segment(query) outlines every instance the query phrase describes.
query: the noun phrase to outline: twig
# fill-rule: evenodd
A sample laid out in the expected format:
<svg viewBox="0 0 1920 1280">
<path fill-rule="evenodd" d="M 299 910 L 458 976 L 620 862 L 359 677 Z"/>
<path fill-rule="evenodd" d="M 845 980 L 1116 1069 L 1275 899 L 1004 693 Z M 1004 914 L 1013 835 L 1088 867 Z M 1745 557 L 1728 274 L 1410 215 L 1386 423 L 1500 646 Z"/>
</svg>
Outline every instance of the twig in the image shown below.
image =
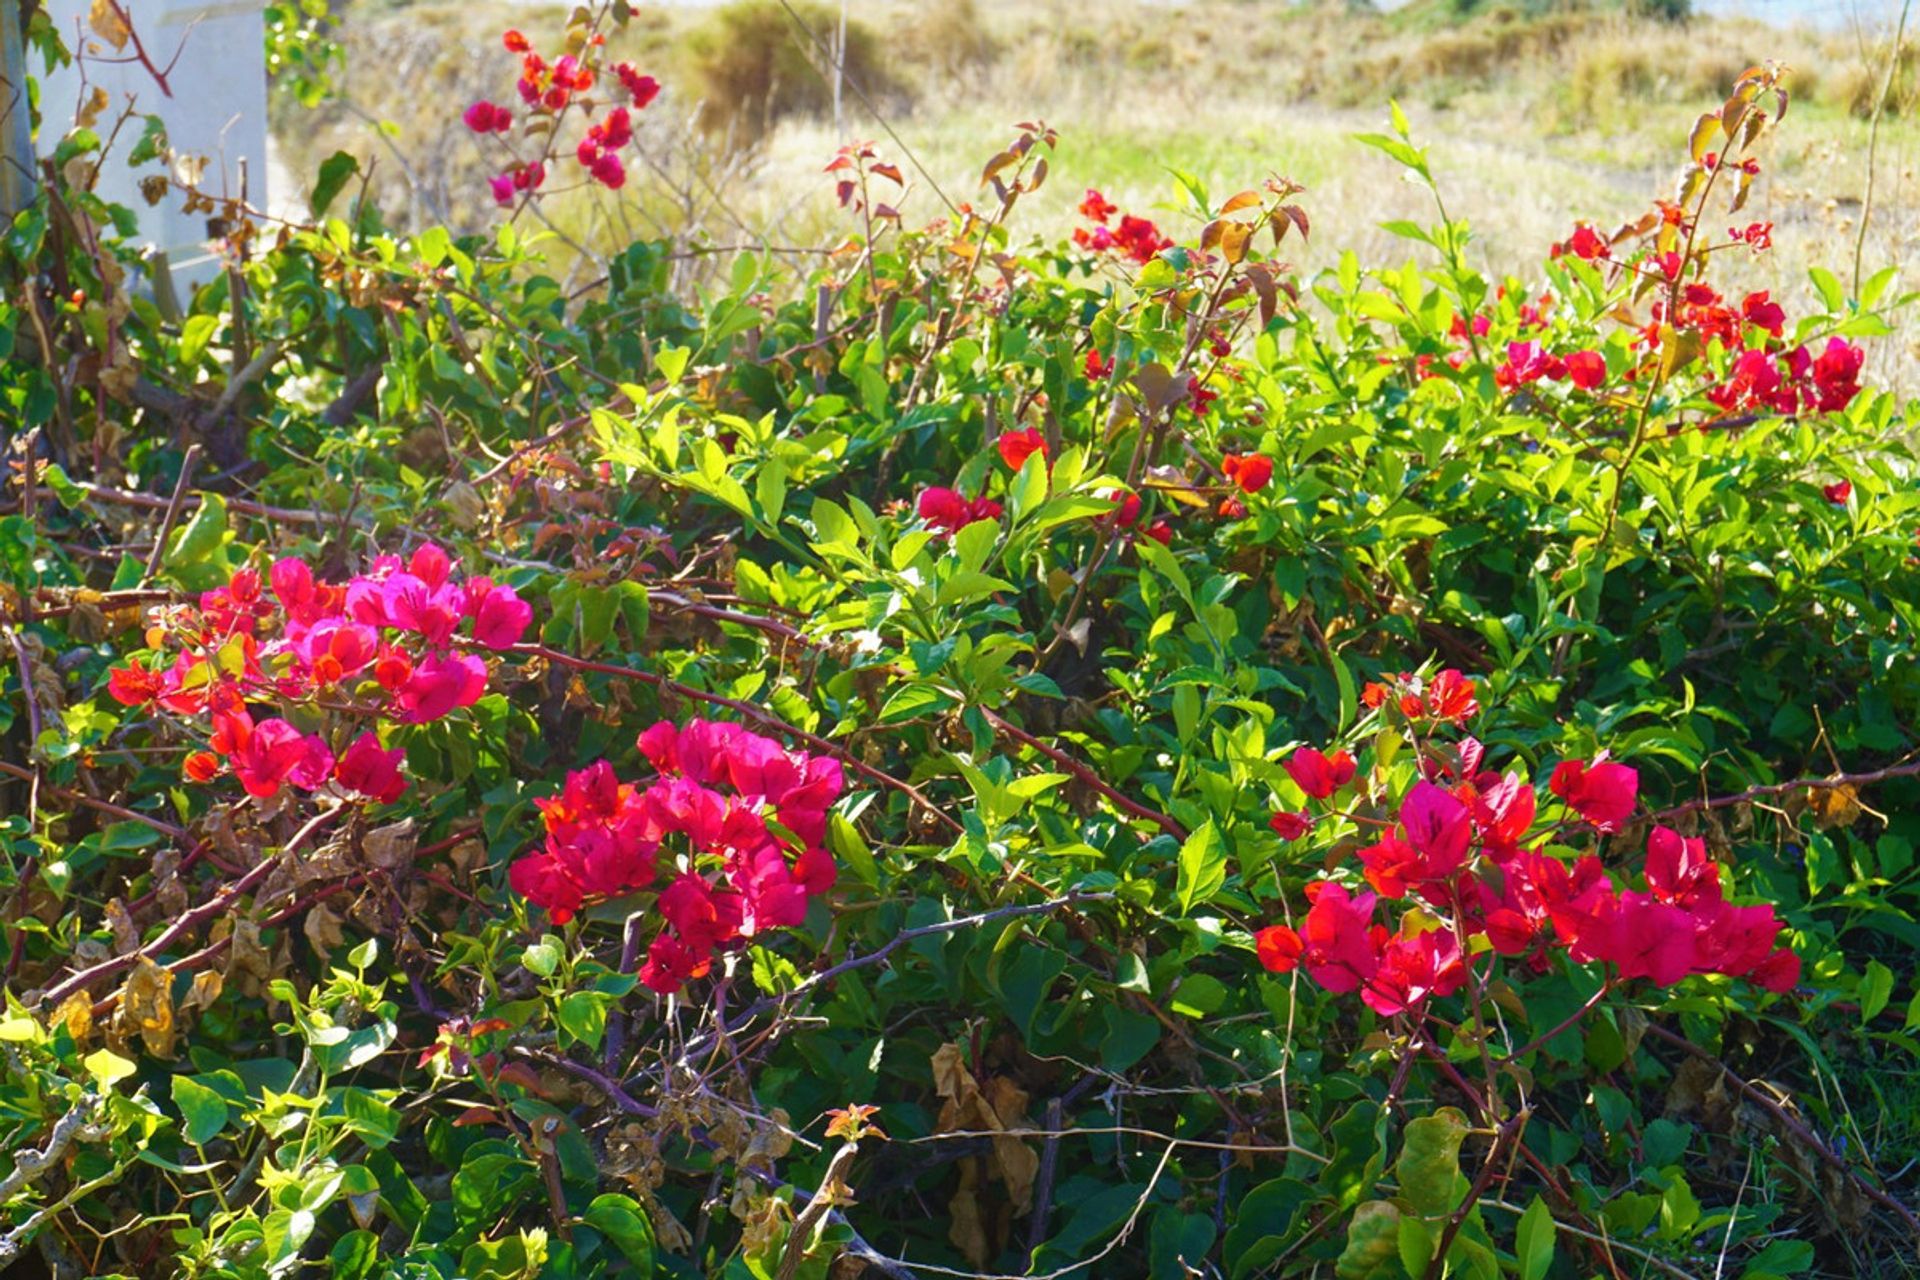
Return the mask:
<svg viewBox="0 0 1920 1280">
<path fill-rule="evenodd" d="M 246 499 L 229 497 L 223 499 L 229 511 L 258 518 L 313 525 L 326 523 L 331 517 L 318 512 L 266 505 Z M 165 511 L 170 500 L 150 494 L 116 489 L 89 482 L 74 482 L 74 486 L 88 498 L 117 505 Z M 35 491 L 35 497 L 57 498 L 51 489 L 41 488 Z M 196 496 L 187 498 L 187 503 L 197 508 L 202 499 Z"/>
<path fill-rule="evenodd" d="M 960 822 L 941 810 L 914 785 L 889 774 L 854 756 L 843 746 L 792 725 L 756 704 L 690 686 L 662 675 L 627 666 L 584 659 L 540 644 L 516 644 L 506 652 L 522 656 L 542 658 L 558 665 L 633 679 L 687 699 L 724 707 L 767 728 L 807 744 L 811 749 L 835 756 L 855 772 L 908 796 L 936 819 L 957 833 L 965 830 Z"/>
<path fill-rule="evenodd" d="M 1920 1220 L 1899 1200 L 1867 1182 L 1847 1160 L 1835 1152 L 1808 1127 L 1785 1110 L 1772 1098 L 1752 1085 L 1730 1066 L 1712 1053 L 1678 1034 L 1656 1024 L 1648 1023 L 1647 1033 L 1718 1069 L 1741 1093 L 1826 1163 L 1840 1172 L 1865 1196 L 1896 1215 L 1916 1238 L 1920 1238 Z"/>
<path fill-rule="evenodd" d="M 166 508 L 144 571 L 137 586 L 143 587 L 157 575 L 172 530 L 180 514 L 183 502 L 191 485 L 193 474 L 201 449 L 200 443 L 196 441 L 190 444 L 184 453 L 173 494 Z"/>
<path fill-rule="evenodd" d="M 42 993 L 39 999 L 43 1005 L 57 1006 L 69 996 L 134 965 L 139 959 L 154 957 L 182 936 L 217 917 L 266 879 L 270 873 L 281 866 L 286 855 L 292 853 L 342 811 L 335 809 L 317 814 L 306 822 L 282 847 L 276 856 L 265 857 L 251 869 L 204 904 L 187 912 L 168 926 L 149 944 L 71 975 Z"/>
<path fill-rule="evenodd" d="M 1877 141 L 1881 122 L 1894 80 L 1901 66 L 1905 32 L 1912 7 L 1912 0 L 1904 0 L 1889 55 L 1886 71 L 1872 116 L 1865 164 L 1866 174 L 1861 215 L 1857 229 L 1853 256 L 1852 293 L 1857 299 L 1860 291 L 1864 242 L 1873 206 Z"/>
<path fill-rule="evenodd" d="M 845 71 L 842 61 L 799 15 L 788 0 L 777 0 L 781 7 L 798 28 L 845 78 L 845 83 L 866 107 L 889 137 L 926 181 L 935 194 L 953 215 L 959 217 L 960 211 L 921 162 L 916 154 L 897 133 L 859 83 Z"/>
<path fill-rule="evenodd" d="M 1738 794 L 1690 801 L 1650 814 L 1650 819 L 1655 821 L 1690 812 L 1730 807 L 1768 796 L 1784 794 L 1803 789 L 1819 790 L 1863 786 L 1899 778 L 1920 776 L 1920 759 L 1868 772 L 1853 774 L 1839 774 L 1824 778 L 1803 778 L 1781 783 L 1755 785 Z"/>
<path fill-rule="evenodd" d="M 87 1138 L 95 1100 L 88 1098 L 55 1121 L 45 1147 L 38 1151 L 27 1148 L 13 1153 L 14 1169 L 4 1178 L 0 1178 L 0 1205 L 6 1201 L 26 1183 L 39 1177 L 62 1159 L 73 1141 Z"/>
<path fill-rule="evenodd" d="M 1052 1098 L 1047 1103 L 1045 1119 L 1046 1132 L 1036 1178 L 1032 1212 L 1027 1237 L 1027 1255 L 1031 1259 L 1045 1241 L 1051 1212 L 1060 1143 L 1063 1107 L 1060 1098 Z"/>
<path fill-rule="evenodd" d="M 777 1280 L 794 1280 L 809 1248 L 809 1240 L 822 1219 L 833 1207 L 836 1187 L 844 1183 L 846 1173 L 859 1148 L 857 1142 L 847 1141 L 835 1152 L 821 1181 L 820 1190 L 810 1197 L 805 1207 L 797 1214 L 784 1246 L 775 1276 Z"/>
<path fill-rule="evenodd" d="M 1092 769 L 1009 722 L 993 711 L 981 707 L 983 717 L 998 731 L 1039 752 L 1114 803 L 1117 807 L 1134 816 L 1154 823 L 1178 840 L 1185 840 L 1189 833 L 1177 820 L 1127 797 L 1100 778 Z"/>
</svg>

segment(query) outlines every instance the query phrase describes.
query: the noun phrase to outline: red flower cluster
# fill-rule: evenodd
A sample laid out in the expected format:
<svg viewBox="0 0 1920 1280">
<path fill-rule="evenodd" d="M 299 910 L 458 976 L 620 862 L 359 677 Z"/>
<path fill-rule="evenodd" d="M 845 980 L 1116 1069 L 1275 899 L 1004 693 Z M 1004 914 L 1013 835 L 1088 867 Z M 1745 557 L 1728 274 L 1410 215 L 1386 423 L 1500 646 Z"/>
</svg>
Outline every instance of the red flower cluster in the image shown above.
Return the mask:
<svg viewBox="0 0 1920 1280">
<path fill-rule="evenodd" d="M 624 62 L 615 65 L 613 71 L 627 93 L 634 109 L 646 109 L 659 94 L 661 86 L 653 76 L 640 74 L 632 65 Z"/>
<path fill-rule="evenodd" d="M 1586 261 L 1593 261 L 1607 258 L 1610 247 L 1608 241 L 1589 224 L 1582 222 L 1577 225 L 1571 237 L 1564 243 L 1554 245 L 1551 251 L 1552 256 L 1557 257 L 1563 253 L 1570 253 Z"/>
<path fill-rule="evenodd" d="M 592 63 L 569 53 L 548 64 L 520 31 L 508 30 L 502 40 L 508 51 L 521 55 L 521 74 L 515 86 L 521 100 L 534 113 L 556 115 L 597 82 Z M 575 156 L 593 180 L 611 189 L 621 189 L 627 177 L 620 153 L 633 139 L 630 108 L 620 105 L 592 125 L 576 147 Z M 517 194 L 539 189 L 547 176 L 543 159 L 519 163 L 488 180 L 494 200 L 502 206 L 511 204 Z M 644 109 L 659 95 L 660 85 L 653 77 L 639 74 L 631 64 L 619 63 L 612 69 L 634 110 Z M 507 108 L 482 100 L 469 107 L 462 118 L 475 133 L 508 133 L 513 119 Z M 597 50 L 604 41 L 596 36 L 588 50 Z"/>
<path fill-rule="evenodd" d="M 210 751 L 195 752 L 184 764 L 187 777 L 204 783 L 229 766 L 250 795 L 266 799 L 288 784 L 310 792 L 333 780 L 346 792 L 386 803 L 405 789 L 398 772 L 402 751 L 383 751 L 374 732 L 362 732 L 336 761 L 325 737 L 301 732 L 280 716 L 256 721 L 249 702 L 316 702 L 336 690 L 353 700 L 353 708 L 404 724 L 431 721 L 479 700 L 489 677 L 484 659 L 462 649 L 465 643 L 499 650 L 516 644 L 531 620 L 531 608 L 511 589 L 482 576 L 456 581 L 448 555 L 427 543 L 406 559 L 379 556 L 368 572 L 341 584 L 318 581 L 305 562 L 288 557 L 273 564 L 267 584 L 253 568 L 239 569 L 226 586 L 203 593 L 198 605 L 165 609 L 148 635 L 152 648 L 178 647 L 171 663 L 155 669 L 133 662 L 109 672 L 108 693 L 123 705 L 154 705 L 178 715 L 210 717 Z"/>
<path fill-rule="evenodd" d="M 1644 891 L 1617 889 L 1596 856 L 1580 857 L 1571 867 L 1549 852 L 1553 827 L 1534 834 L 1537 794 L 1521 775 L 1481 770 L 1482 747 L 1468 737 L 1446 763 L 1433 756 L 1400 804 L 1395 824 L 1357 855 L 1370 892 L 1355 893 L 1331 878 L 1308 885 L 1309 908 L 1299 929 L 1275 925 L 1256 934 L 1256 954 L 1265 967 L 1283 973 L 1302 966 L 1317 983 L 1336 994 L 1358 990 L 1369 1007 L 1388 1017 L 1459 990 L 1470 976 L 1471 956 L 1484 949 L 1544 967 L 1550 942 L 1564 948 L 1574 962 L 1612 964 L 1622 980 L 1642 978 L 1667 987 L 1694 973 L 1744 977 L 1777 992 L 1790 989 L 1799 979 L 1799 960 L 1790 949 L 1774 949 L 1781 925 L 1770 906 L 1736 906 L 1726 901 L 1717 867 L 1702 842 L 1656 826 L 1648 844 Z M 1615 830 L 1631 816 L 1637 796 L 1636 771 L 1603 758 L 1592 762 L 1566 761 L 1555 769 L 1549 790 L 1603 832 Z M 1303 749 L 1284 762 L 1289 774 L 1314 799 L 1327 800 L 1354 775 L 1351 758 Z M 1417 904 L 1394 933 L 1373 920 L 1380 898 Z M 1281 812 L 1271 822 L 1282 838 L 1297 839 L 1311 827 L 1309 814 Z"/>
<path fill-rule="evenodd" d="M 1706 397 L 1725 413 L 1755 407 L 1787 415 L 1801 411 L 1833 412 L 1843 410 L 1860 391 L 1859 376 L 1865 355 L 1859 347 L 1834 336 L 1817 358 L 1803 345 L 1781 355 L 1765 348 L 1749 348 L 1732 361 L 1726 380 L 1708 389 Z"/>
<path fill-rule="evenodd" d="M 1371 681 L 1363 686 L 1359 701 L 1371 708 L 1379 708 L 1393 701 L 1403 716 L 1410 720 L 1430 719 L 1434 721 L 1460 723 L 1479 713 L 1475 683 L 1456 669 L 1446 668 L 1435 674 L 1430 682 L 1412 673 L 1401 673 L 1394 678 L 1393 686 Z"/>
<path fill-rule="evenodd" d="M 836 867 L 823 846 L 828 810 L 844 786 L 839 761 L 789 752 L 778 743 L 731 724 L 694 720 L 681 730 L 665 720 L 642 732 L 637 745 L 659 774 L 648 784 L 622 783 L 606 760 L 569 775 L 561 795 L 538 801 L 546 829 L 545 847 L 514 862 L 508 874 L 513 889 L 563 923 L 589 902 L 625 896 L 665 879 L 656 904 L 667 926 L 654 938 L 639 977 L 650 989 L 669 995 L 708 971 L 716 952 L 766 932 L 800 924 L 810 897 L 825 893 L 835 883 Z"/>
<path fill-rule="evenodd" d="M 1174 246 L 1173 241 L 1164 235 L 1152 221 L 1131 215 L 1121 215 L 1117 224 L 1111 227 L 1106 224 L 1120 211 L 1098 191 L 1089 189 L 1078 207 L 1080 214 L 1095 226 L 1076 228 L 1072 234 L 1073 242 L 1080 247 L 1097 252 L 1117 252 L 1140 264 L 1145 264 L 1161 252 Z"/>
<path fill-rule="evenodd" d="M 623 107 L 616 107 L 603 119 L 593 124 L 576 148 L 576 159 L 595 179 L 610 189 L 619 189 L 625 183 L 625 168 L 617 152 L 631 143 L 633 137 L 629 112 Z"/>
<path fill-rule="evenodd" d="M 942 487 L 929 487 L 919 495 L 917 510 L 921 519 L 935 530 L 950 535 L 978 520 L 997 520 L 1002 514 L 1001 504 L 984 496 L 968 500 L 958 490 Z"/>
<path fill-rule="evenodd" d="M 471 104 L 463 114 L 463 121 L 469 129 L 476 133 L 507 133 L 513 124 L 513 114 L 505 108 L 483 99 Z"/>
</svg>

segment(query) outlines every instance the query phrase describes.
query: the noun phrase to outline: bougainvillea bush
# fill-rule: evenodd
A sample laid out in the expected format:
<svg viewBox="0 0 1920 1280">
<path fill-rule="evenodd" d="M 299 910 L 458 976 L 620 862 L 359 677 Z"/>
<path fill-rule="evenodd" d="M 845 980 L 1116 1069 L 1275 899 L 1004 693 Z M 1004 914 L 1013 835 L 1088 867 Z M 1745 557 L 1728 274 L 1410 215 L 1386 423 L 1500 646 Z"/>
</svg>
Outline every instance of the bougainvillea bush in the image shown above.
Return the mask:
<svg viewBox="0 0 1920 1280">
<path fill-rule="evenodd" d="M 1814 279 L 1818 313 L 1719 290 L 1715 268 L 1784 236 L 1745 207 L 1791 99 L 1779 68 L 1748 70 L 1677 148 L 1678 184 L 1627 227 L 1570 226 L 1529 280 L 1486 280 L 1406 117 L 1367 137 L 1436 197 L 1402 264 L 1295 272 L 1286 255 L 1342 231 L 1312 223 L 1312 193 L 1272 175 L 1222 197 L 1176 171 L 1169 209 L 1124 209 L 1088 190 L 1068 242 L 1022 240 L 1020 204 L 1072 172 L 1071 139 L 1032 121 L 964 182 L 857 140 L 821 162 L 846 238 L 819 255 L 635 241 L 584 286 L 549 274 L 544 202 L 645 180 L 641 113 L 672 109 L 675 89 L 603 56 L 603 14 L 582 11 L 564 33 L 507 34 L 524 74 L 490 102 L 450 105 L 498 160 L 496 235 L 396 234 L 352 194 L 350 158 L 321 175 L 311 224 L 279 225 L 217 200 L 230 268 L 165 311 L 87 177 L 125 136 L 165 160 L 164 132 L 137 119 L 76 130 L 4 240 L 7 479 L 0 533 L 6 1003 L 0 1033 L 0 1260 L 25 1274 L 213 1277 L 940 1276 L 1735 1277 L 1908 1274 L 1920 1245 L 1915 724 L 1919 529 L 1911 413 L 1875 387 L 1894 275 Z"/>
</svg>

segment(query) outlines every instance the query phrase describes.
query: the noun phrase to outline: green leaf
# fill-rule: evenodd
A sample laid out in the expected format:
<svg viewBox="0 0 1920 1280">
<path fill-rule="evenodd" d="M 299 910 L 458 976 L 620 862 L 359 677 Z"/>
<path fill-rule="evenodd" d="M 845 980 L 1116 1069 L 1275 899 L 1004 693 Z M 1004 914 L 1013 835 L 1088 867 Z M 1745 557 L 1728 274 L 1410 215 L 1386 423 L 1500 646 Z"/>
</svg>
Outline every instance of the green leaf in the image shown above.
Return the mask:
<svg viewBox="0 0 1920 1280">
<path fill-rule="evenodd" d="M 523 966 L 540 977 L 551 977 L 558 969 L 562 956 L 561 944 L 559 939 L 549 935 L 524 949 L 521 959 Z"/>
<path fill-rule="evenodd" d="M 1469 1128 L 1463 1114 L 1455 1108 L 1445 1106 L 1432 1115 L 1416 1119 L 1406 1124 L 1402 1150 L 1395 1167 L 1402 1197 L 1420 1215 L 1431 1218 L 1450 1214 L 1459 1204 L 1466 1189 L 1459 1168 L 1459 1150 Z"/>
<path fill-rule="evenodd" d="M 1008 512 L 1011 520 L 1016 524 L 1026 515 L 1042 504 L 1047 496 L 1049 480 L 1046 457 L 1043 451 L 1037 450 L 1025 460 L 1009 489 Z"/>
<path fill-rule="evenodd" d="M 224 1128 L 229 1118 L 228 1104 L 217 1092 L 189 1077 L 175 1076 L 172 1085 L 172 1098 L 183 1117 L 183 1136 L 193 1146 L 202 1147 Z"/>
<path fill-rule="evenodd" d="M 336 151 L 320 164 L 310 195 L 310 210 L 315 218 L 323 217 L 349 179 L 359 172 L 357 157 L 344 151 Z"/>
<path fill-rule="evenodd" d="M 211 315 L 199 314 L 188 317 L 183 323 L 179 351 L 179 361 L 184 369 L 191 370 L 199 364 L 219 323 L 219 317 Z"/>
<path fill-rule="evenodd" d="M 1516 1237 L 1515 1253 L 1521 1280 L 1543 1280 L 1553 1261 L 1556 1243 L 1557 1227 L 1543 1200 L 1537 1195 L 1520 1220 Z"/>
<path fill-rule="evenodd" d="M 1399 1264 L 1399 1233 L 1400 1211 L 1392 1202 L 1375 1200 L 1363 1203 L 1356 1208 L 1349 1226 L 1346 1244 L 1336 1263 L 1335 1273 L 1339 1280 L 1396 1280 L 1401 1275 Z"/>
<path fill-rule="evenodd" d="M 560 1026 L 569 1036 L 593 1049 L 598 1049 L 605 1032 L 607 1009 L 612 1000 L 600 992 L 583 991 L 570 993 L 561 1000 L 556 1010 L 556 1019 Z"/>
<path fill-rule="evenodd" d="M 1190 834 L 1182 846 L 1178 858 L 1177 896 L 1183 914 L 1189 914 L 1194 906 L 1208 902 L 1225 884 L 1227 857 L 1214 822 L 1210 819 Z"/>
<path fill-rule="evenodd" d="M 654 1234 L 648 1216 L 638 1203 L 628 1196 L 616 1193 L 606 1193 L 595 1198 L 583 1216 L 585 1221 L 608 1237 L 633 1266 L 639 1277 L 651 1277 L 654 1273 Z"/>
<path fill-rule="evenodd" d="M 1890 998 L 1894 979 L 1891 970 L 1879 961 L 1869 961 L 1858 989 L 1862 1026 L 1869 1025 L 1886 1007 Z"/>
<path fill-rule="evenodd" d="M 134 1074 L 136 1067 L 133 1062 L 103 1048 L 92 1053 L 83 1060 L 83 1065 L 105 1091 L 116 1082 Z"/>
<path fill-rule="evenodd" d="M 224 585 L 232 576 L 232 567 L 228 545 L 234 537 L 228 527 L 228 513 L 224 498 L 216 493 L 204 493 L 196 510 L 173 535 L 162 559 L 162 566 L 181 586 L 193 591 L 203 591 Z"/>
</svg>

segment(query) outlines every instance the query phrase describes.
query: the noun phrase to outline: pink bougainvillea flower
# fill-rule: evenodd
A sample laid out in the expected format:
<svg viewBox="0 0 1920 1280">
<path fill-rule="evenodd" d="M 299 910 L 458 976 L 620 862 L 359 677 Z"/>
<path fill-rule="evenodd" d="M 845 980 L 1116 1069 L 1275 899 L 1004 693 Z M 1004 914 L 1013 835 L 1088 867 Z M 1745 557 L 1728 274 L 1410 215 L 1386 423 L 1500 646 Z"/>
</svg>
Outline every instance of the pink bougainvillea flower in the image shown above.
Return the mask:
<svg viewBox="0 0 1920 1280">
<path fill-rule="evenodd" d="M 1723 899 L 1717 863 L 1709 856 L 1704 839 L 1688 838 L 1663 825 L 1656 825 L 1648 840 L 1645 869 L 1648 887 L 1655 899 L 1690 909 L 1705 904 L 1717 904 Z"/>
<path fill-rule="evenodd" d="M 215 750 L 226 755 L 237 779 L 251 796 L 270 799 L 286 783 L 308 792 L 324 784 L 335 762 L 324 741 L 316 735 L 305 735 L 282 718 L 271 718 L 254 725 L 243 711 L 221 717 L 214 736 Z"/>
<path fill-rule="evenodd" d="M 1745 322 L 1763 330 L 1777 338 L 1782 335 L 1786 319 L 1784 309 L 1777 303 L 1770 300 L 1768 290 L 1747 294 L 1743 301 L 1741 309 Z"/>
<path fill-rule="evenodd" d="M 968 500 L 952 488 L 930 487 L 922 492 L 916 504 L 919 517 L 931 527 L 946 534 L 951 534 L 978 520 L 997 520 L 1002 514 L 1001 504 L 985 497 Z"/>
<path fill-rule="evenodd" d="M 1379 966 L 1379 939 L 1372 920 L 1376 897 L 1371 891 L 1354 895 L 1338 882 L 1317 881 L 1307 887 L 1312 903 L 1300 928 L 1301 961 L 1309 974 L 1322 987 L 1337 994 L 1354 991 L 1374 976 Z"/>
<path fill-rule="evenodd" d="M 1456 936 L 1445 928 L 1428 930 L 1412 936 L 1394 935 L 1380 949 L 1377 968 L 1361 989 L 1361 999 L 1378 1014 L 1389 1017 L 1402 1013 L 1431 999 L 1454 994 L 1465 982 L 1468 973 Z"/>
<path fill-rule="evenodd" d="M 612 68 L 635 109 L 645 109 L 658 96 L 661 86 L 653 76 L 641 74 L 631 64 L 621 63 Z"/>
<path fill-rule="evenodd" d="M 1468 806 L 1446 789 L 1424 780 L 1415 783 L 1402 800 L 1399 816 L 1406 840 L 1421 856 L 1421 879 L 1439 879 L 1448 876 L 1462 864 L 1473 837 L 1472 813 Z"/>
<path fill-rule="evenodd" d="M 1312 747 L 1303 747 L 1292 753 L 1283 764 L 1289 775 L 1308 796 L 1318 799 L 1328 798 L 1353 779 L 1357 767 L 1353 757 L 1343 748 L 1337 749 L 1329 756 Z"/>
<path fill-rule="evenodd" d="M 470 583 L 468 612 L 472 619 L 472 635 L 475 642 L 491 649 L 505 649 L 517 644 L 532 620 L 532 607 L 510 587 L 489 584 L 484 593 L 474 601 Z"/>
<path fill-rule="evenodd" d="M 1584 260 L 1591 261 L 1605 257 L 1608 251 L 1607 241 L 1589 224 L 1583 222 L 1577 225 L 1573 234 L 1565 244 L 1565 249 Z"/>
<path fill-rule="evenodd" d="M 1478 714 L 1477 685 L 1457 669 L 1447 668 L 1437 673 L 1427 685 L 1423 694 L 1410 694 L 1402 699 L 1402 711 L 1410 718 L 1417 718 L 1423 714 L 1438 721 L 1461 723 Z"/>
<path fill-rule="evenodd" d="M 689 944 L 667 933 L 662 933 L 652 943 L 639 975 L 643 985 L 660 994 L 673 995 L 689 980 L 703 976 L 711 967 L 711 953 L 704 954 Z"/>
<path fill-rule="evenodd" d="M 612 151 L 602 153 L 592 162 L 590 170 L 593 178 L 607 188 L 617 190 L 624 186 L 626 178 L 624 165 L 619 156 Z"/>
<path fill-rule="evenodd" d="M 1629 766 L 1605 760 L 1604 753 L 1590 764 L 1579 760 L 1565 760 L 1556 766 L 1549 783 L 1549 790 L 1601 832 L 1615 832 L 1632 813 L 1637 800 L 1638 772 Z"/>
<path fill-rule="evenodd" d="M 1205 416 L 1210 412 L 1211 406 L 1218 398 L 1219 393 L 1209 387 L 1196 375 L 1190 376 L 1187 387 L 1188 401 L 1194 413 L 1199 416 Z"/>
<path fill-rule="evenodd" d="M 1473 818 L 1488 856 L 1498 861 L 1506 861 L 1518 851 L 1519 843 L 1531 826 L 1537 811 L 1537 800 L 1533 787 L 1517 773 L 1510 772 L 1489 784 L 1475 782 L 1471 803 Z"/>
<path fill-rule="evenodd" d="M 473 705 L 486 690 L 487 670 L 484 661 L 471 654 L 433 654 L 413 666 L 410 673 L 395 691 L 395 700 L 406 723 L 421 723 L 441 718 L 455 709 Z"/>
<path fill-rule="evenodd" d="M 1299 839 L 1311 829 L 1313 822 L 1311 815 L 1287 811 L 1282 811 L 1274 813 L 1269 821 L 1269 826 L 1281 839 L 1290 841 Z"/>
<path fill-rule="evenodd" d="M 127 666 L 114 668 L 109 671 L 107 689 L 113 699 L 125 706 L 139 706 L 156 700 L 167 687 L 165 673 L 148 670 L 130 662 Z"/>
<path fill-rule="evenodd" d="M 1284 973 L 1294 971 L 1304 952 L 1304 943 L 1299 933 L 1289 927 L 1283 925 L 1265 928 L 1255 934 L 1256 954 L 1261 964 L 1270 971 Z"/>
<path fill-rule="evenodd" d="M 777 742 L 728 723 L 694 720 L 683 727 L 660 721 L 640 734 L 636 746 L 659 775 L 645 785 L 622 782 L 604 759 L 570 775 L 560 795 L 536 800 L 548 833 L 544 847 L 515 861 L 509 875 L 513 888 L 562 923 L 585 904 L 633 892 L 650 884 L 660 866 L 672 877 L 655 903 L 668 928 L 654 942 L 641 978 L 651 989 L 668 994 L 707 971 L 715 954 L 760 934 L 801 923 L 811 898 L 832 890 L 838 872 L 824 847 L 828 812 L 845 784 L 839 760 L 792 753 Z"/>
<path fill-rule="evenodd" d="M 1107 200 L 1099 190 L 1088 188 L 1077 209 L 1081 216 L 1097 223 L 1105 224 L 1118 210 L 1117 206 Z"/>
<path fill-rule="evenodd" d="M 466 109 L 462 117 L 464 123 L 473 133 L 506 133 L 512 127 L 512 115 L 507 109 L 485 100 L 475 102 Z"/>
<path fill-rule="evenodd" d="M 1864 362 L 1864 350 L 1834 336 L 1812 364 L 1811 377 L 1814 384 L 1816 407 L 1823 412 L 1843 411 L 1859 392 L 1858 377 Z"/>
<path fill-rule="evenodd" d="M 381 803 L 394 803 L 409 785 L 399 772 L 405 754 L 402 748 L 382 749 L 376 734 L 362 733 L 335 762 L 333 779 L 345 790 Z"/>
</svg>

